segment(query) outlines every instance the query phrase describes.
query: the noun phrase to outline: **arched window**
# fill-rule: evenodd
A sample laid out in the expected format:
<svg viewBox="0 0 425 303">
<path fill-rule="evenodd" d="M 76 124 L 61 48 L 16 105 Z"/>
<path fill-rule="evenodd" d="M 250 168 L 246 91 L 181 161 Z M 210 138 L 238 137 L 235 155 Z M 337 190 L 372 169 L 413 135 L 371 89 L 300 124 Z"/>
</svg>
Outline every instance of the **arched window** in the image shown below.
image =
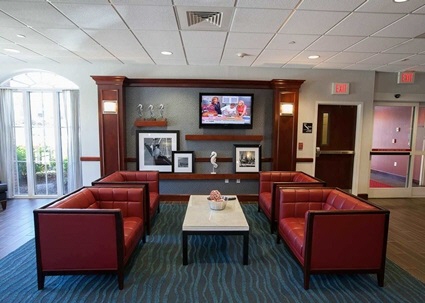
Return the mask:
<svg viewBox="0 0 425 303">
<path fill-rule="evenodd" d="M 9 197 L 56 197 L 67 193 L 81 186 L 81 167 L 79 159 L 79 93 L 78 88 L 75 84 L 63 77 L 49 72 L 27 72 L 13 77 L 0 85 L 0 127 L 5 130 L 4 135 L 0 137 L 0 180 L 6 180 L 10 184 L 8 193 Z"/>
</svg>

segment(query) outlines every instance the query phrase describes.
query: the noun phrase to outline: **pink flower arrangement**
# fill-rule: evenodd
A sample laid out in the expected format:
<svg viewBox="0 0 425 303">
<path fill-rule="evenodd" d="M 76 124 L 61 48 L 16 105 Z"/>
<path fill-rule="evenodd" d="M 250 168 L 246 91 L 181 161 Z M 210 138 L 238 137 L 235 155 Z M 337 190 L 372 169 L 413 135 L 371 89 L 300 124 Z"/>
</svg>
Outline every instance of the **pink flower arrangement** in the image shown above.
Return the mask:
<svg viewBox="0 0 425 303">
<path fill-rule="evenodd" d="M 222 199 L 221 193 L 217 190 L 212 190 L 210 193 L 210 197 L 209 195 L 210 200 L 215 201 L 221 201 Z"/>
</svg>

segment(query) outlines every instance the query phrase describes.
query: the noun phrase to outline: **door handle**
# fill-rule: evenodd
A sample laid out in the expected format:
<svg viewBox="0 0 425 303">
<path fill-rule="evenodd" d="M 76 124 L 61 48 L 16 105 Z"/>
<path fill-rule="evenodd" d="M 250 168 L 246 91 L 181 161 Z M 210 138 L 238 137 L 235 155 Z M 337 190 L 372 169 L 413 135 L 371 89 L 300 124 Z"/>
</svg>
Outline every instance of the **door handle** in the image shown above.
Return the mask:
<svg viewBox="0 0 425 303">
<path fill-rule="evenodd" d="M 320 147 L 316 147 L 316 157 L 319 157 L 321 153 L 321 151 Z"/>
<path fill-rule="evenodd" d="M 343 155 L 347 155 L 354 154 L 354 151 L 352 150 L 327 150 L 325 151 L 321 151 L 320 154 L 326 154 Z"/>
</svg>

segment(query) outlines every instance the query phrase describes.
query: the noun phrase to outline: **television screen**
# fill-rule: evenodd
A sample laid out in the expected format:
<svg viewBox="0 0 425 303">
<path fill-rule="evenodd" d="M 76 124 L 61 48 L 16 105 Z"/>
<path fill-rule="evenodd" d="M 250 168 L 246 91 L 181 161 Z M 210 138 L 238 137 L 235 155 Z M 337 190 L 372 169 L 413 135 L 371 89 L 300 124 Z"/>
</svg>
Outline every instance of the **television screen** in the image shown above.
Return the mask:
<svg viewBox="0 0 425 303">
<path fill-rule="evenodd" d="M 254 98 L 253 94 L 231 94 L 209 93 L 200 93 L 200 112 L 199 114 L 200 128 L 245 128 L 247 129 L 252 128 L 253 118 L 253 108 Z"/>
</svg>

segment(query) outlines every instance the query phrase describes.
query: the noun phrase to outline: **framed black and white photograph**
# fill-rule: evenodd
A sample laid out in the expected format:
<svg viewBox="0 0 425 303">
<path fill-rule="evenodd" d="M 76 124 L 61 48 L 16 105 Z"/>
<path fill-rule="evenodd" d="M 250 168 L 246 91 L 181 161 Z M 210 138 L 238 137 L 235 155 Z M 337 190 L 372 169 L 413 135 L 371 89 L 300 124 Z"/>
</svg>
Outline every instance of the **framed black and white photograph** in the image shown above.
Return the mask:
<svg viewBox="0 0 425 303">
<path fill-rule="evenodd" d="M 235 173 L 250 173 L 259 172 L 261 169 L 261 145 L 250 145 L 234 144 L 234 161 Z"/>
<path fill-rule="evenodd" d="M 192 151 L 173 151 L 172 153 L 173 165 L 173 172 L 176 173 L 193 173 L 194 171 L 194 152 Z"/>
<path fill-rule="evenodd" d="M 179 131 L 148 131 L 136 130 L 137 166 L 137 170 L 143 171 L 156 170 L 160 172 L 172 172 L 173 168 L 173 161 L 172 152 L 178 150 L 179 146 Z"/>
</svg>

